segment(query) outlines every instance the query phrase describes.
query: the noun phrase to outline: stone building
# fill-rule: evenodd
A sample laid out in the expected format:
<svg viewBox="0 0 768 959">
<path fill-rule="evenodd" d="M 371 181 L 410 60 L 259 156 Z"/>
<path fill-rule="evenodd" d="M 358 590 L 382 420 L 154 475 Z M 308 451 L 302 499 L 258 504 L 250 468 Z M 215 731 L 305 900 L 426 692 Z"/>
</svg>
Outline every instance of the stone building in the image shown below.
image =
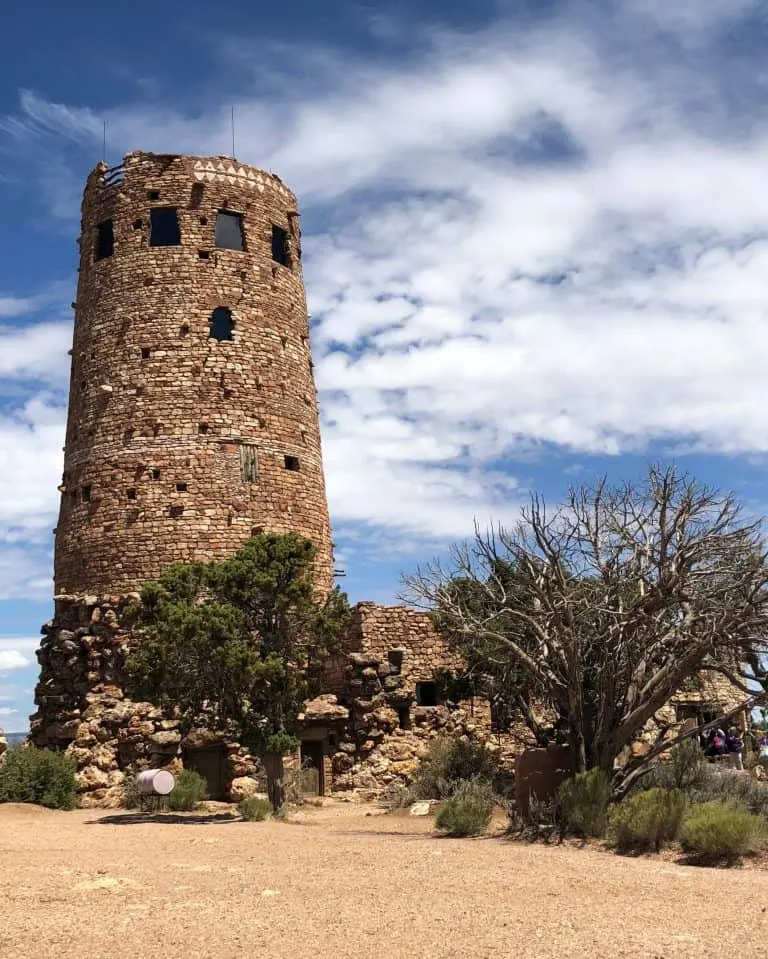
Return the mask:
<svg viewBox="0 0 768 959">
<path fill-rule="evenodd" d="M 333 584 L 333 555 L 301 263 L 301 234 L 296 199 L 277 176 L 223 157 L 189 157 L 136 152 L 114 169 L 100 163 L 88 178 L 84 194 L 61 506 L 55 536 L 55 611 L 43 630 L 31 741 L 66 751 L 76 760 L 84 805 L 119 805 L 126 773 L 143 766 L 182 763 L 205 774 L 213 798 L 240 797 L 261 773 L 259 762 L 222 732 L 202 729 L 182 737 L 177 722 L 147 703 L 133 702 L 125 696 L 123 665 L 129 637 L 121 621 L 123 610 L 144 583 L 175 562 L 205 561 L 232 555 L 256 532 L 297 532 L 317 547 L 315 582 L 322 592 Z M 309 768 L 318 792 L 350 791 L 372 796 L 393 783 L 406 782 L 430 739 L 440 732 L 474 736 L 505 756 L 520 748 L 520 740 L 495 730 L 488 702 L 446 703 L 438 679 L 443 672 L 460 672 L 463 664 L 425 615 L 401 606 L 356 605 L 343 652 L 328 669 L 327 693 L 306 704 L 300 725 L 301 752 L 295 761 Z"/>
</svg>

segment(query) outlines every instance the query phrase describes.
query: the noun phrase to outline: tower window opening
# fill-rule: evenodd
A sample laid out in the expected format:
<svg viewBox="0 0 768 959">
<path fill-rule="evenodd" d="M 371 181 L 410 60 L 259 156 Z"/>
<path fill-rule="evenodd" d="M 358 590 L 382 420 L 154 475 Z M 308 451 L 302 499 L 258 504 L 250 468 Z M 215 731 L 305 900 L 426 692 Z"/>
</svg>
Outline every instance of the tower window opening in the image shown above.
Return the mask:
<svg viewBox="0 0 768 959">
<path fill-rule="evenodd" d="M 157 468 L 153 468 L 151 472 L 152 477 L 155 481 L 156 480 L 160 479 L 161 475 L 161 471 Z"/>
<path fill-rule="evenodd" d="M 242 214 L 219 210 L 216 215 L 215 242 L 216 247 L 238 251 L 244 251 L 244 247 Z"/>
<path fill-rule="evenodd" d="M 136 219 L 135 221 L 134 219 L 132 226 L 134 230 L 138 230 L 142 229 L 143 225 L 143 223 L 142 219 Z"/>
<path fill-rule="evenodd" d="M 114 251 L 114 234 L 113 221 L 109 219 L 102 222 L 97 225 L 97 230 L 95 254 L 94 259 L 98 261 L 112 256 Z"/>
<path fill-rule="evenodd" d="M 290 267 L 291 264 L 290 253 L 288 245 L 288 234 L 286 230 L 276 225 L 272 225 L 272 259 L 283 266 Z"/>
<path fill-rule="evenodd" d="M 184 510 L 184 506 L 178 506 L 174 505 L 169 508 L 169 515 L 172 517 L 177 518 L 183 515 Z"/>
<path fill-rule="evenodd" d="M 286 470 L 293 471 L 300 471 L 300 462 L 298 457 L 294 456 L 286 455 L 284 458 L 284 465 Z"/>
<path fill-rule="evenodd" d="M 208 221 L 206 216 L 200 216 L 199 221 L 200 225 L 206 226 Z"/>
<path fill-rule="evenodd" d="M 81 497 L 83 502 L 91 502 L 91 485 L 84 485 L 81 490 Z"/>
<path fill-rule="evenodd" d="M 255 526 L 251 528 L 251 537 L 264 534 L 264 526 Z"/>
<path fill-rule="evenodd" d="M 155 200 L 159 200 L 160 198 L 160 192 L 156 190 L 151 190 L 153 191 L 149 191 L 148 196 L 149 199 L 154 201 Z"/>
<path fill-rule="evenodd" d="M 186 483 L 177 483 L 176 486 L 176 491 L 179 492 L 187 492 L 188 490 L 188 484 Z"/>
<path fill-rule="evenodd" d="M 145 347 L 141 349 L 141 355 L 142 359 L 146 359 L 150 358 L 151 352 L 150 348 L 146 347 Z"/>
<path fill-rule="evenodd" d="M 177 208 L 155 208 L 150 211 L 150 246 L 175 246 L 181 244 L 181 240 Z"/>
<path fill-rule="evenodd" d="M 129 443 L 133 439 L 134 435 L 134 429 L 129 427 L 124 430 L 123 435 L 123 443 Z"/>
<path fill-rule="evenodd" d="M 209 425 L 208 423 L 198 423 L 198 433 L 203 435 L 208 433 Z"/>
<path fill-rule="evenodd" d="M 126 490 L 126 496 L 128 500 L 136 500 L 137 496 L 137 491 L 134 487 Z"/>
<path fill-rule="evenodd" d="M 188 324 L 182 324 L 180 328 L 180 336 L 185 336 L 189 334 L 190 328 Z"/>
<path fill-rule="evenodd" d="M 198 254 L 199 259 L 204 260 L 206 260 L 210 258 L 210 252 L 205 250 L 200 250 L 199 249 Z"/>
<path fill-rule="evenodd" d="M 233 340 L 233 334 L 234 324 L 230 310 L 224 307 L 217 307 L 212 313 L 210 321 L 210 330 L 209 337 L 221 341 L 229 341 Z"/>
</svg>

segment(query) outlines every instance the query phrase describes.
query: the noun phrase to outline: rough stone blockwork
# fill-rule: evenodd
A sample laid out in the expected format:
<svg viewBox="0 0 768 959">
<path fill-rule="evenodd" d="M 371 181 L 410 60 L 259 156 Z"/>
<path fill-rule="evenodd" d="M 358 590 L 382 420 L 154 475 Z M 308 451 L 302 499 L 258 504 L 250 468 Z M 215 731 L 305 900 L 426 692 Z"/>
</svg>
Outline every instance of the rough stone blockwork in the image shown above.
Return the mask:
<svg viewBox="0 0 768 959">
<path fill-rule="evenodd" d="M 295 196 L 275 176 L 223 157 L 201 158 L 132 153 L 115 172 L 100 164 L 89 176 L 83 197 L 79 268 L 64 467 L 55 554 L 55 582 L 57 594 L 120 594 L 137 589 L 172 563 L 231 556 L 256 530 L 301 533 L 317 544 L 317 586 L 327 589 L 332 583 L 332 552 L 301 262 L 299 218 Z"/>
</svg>

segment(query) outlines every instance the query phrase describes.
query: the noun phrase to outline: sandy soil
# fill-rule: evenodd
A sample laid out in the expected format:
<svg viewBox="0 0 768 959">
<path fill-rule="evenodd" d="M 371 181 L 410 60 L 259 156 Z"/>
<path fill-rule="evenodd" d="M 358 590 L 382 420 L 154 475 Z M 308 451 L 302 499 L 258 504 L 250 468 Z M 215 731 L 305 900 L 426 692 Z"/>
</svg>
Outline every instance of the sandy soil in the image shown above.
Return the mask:
<svg viewBox="0 0 768 959">
<path fill-rule="evenodd" d="M 765 957 L 768 946 L 768 872 L 753 869 L 711 870 L 677 865 L 651 858 L 625 859 L 606 852 L 516 843 L 497 838 L 450 840 L 431 836 L 434 821 L 332 802 L 297 814 L 295 822 L 245 823 L 216 816 L 116 814 L 97 811 L 55 812 L 34 807 L 0 806 L 0 958 L 5 959 L 118 959 L 151 956 L 224 959 L 263 956 L 272 959 L 358 959 L 528 957 L 697 957 Z"/>
</svg>

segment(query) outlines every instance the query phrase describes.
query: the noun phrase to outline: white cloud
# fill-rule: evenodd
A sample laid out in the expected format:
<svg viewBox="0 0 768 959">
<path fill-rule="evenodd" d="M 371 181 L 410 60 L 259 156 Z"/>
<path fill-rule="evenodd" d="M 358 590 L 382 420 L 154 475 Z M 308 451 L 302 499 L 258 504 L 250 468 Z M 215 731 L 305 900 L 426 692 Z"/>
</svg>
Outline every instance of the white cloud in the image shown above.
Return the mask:
<svg viewBox="0 0 768 959">
<path fill-rule="evenodd" d="M 4 650 L 0 651 L 0 673 L 15 669 L 24 668 L 31 665 L 31 661 L 24 656 L 17 650 Z"/>
<path fill-rule="evenodd" d="M 16 713 L 18 711 L 9 707 L 0 707 L 0 716 L 7 717 Z"/>
<path fill-rule="evenodd" d="M 343 70 L 329 67 L 330 55 L 305 61 L 316 71 L 302 89 L 292 76 L 283 100 L 244 95 L 238 105 L 240 158 L 276 169 L 300 194 L 304 210 L 306 269 L 321 399 L 328 489 L 334 522 L 387 528 L 397 537 L 452 537 L 468 531 L 473 517 L 509 518 L 524 490 L 509 474 L 511 462 L 545 444 L 580 453 L 620 454 L 660 441 L 719 452 L 758 455 L 768 451 L 763 384 L 768 357 L 766 275 L 768 264 L 768 123 L 763 119 L 759 69 L 731 89 L 730 62 L 707 60 L 710 43 L 760 5 L 746 0 L 668 3 L 635 0 L 598 21 L 585 4 L 572 3 L 565 14 L 522 29 L 508 22 L 469 36 L 444 33 L 420 47 L 418 59 L 366 62 L 345 55 Z M 50 402 L 0 420 L 0 503 L 0 531 L 43 529 L 53 513 L 62 419 Z M 229 107 L 191 116 L 168 107 L 134 104 L 108 110 L 112 143 L 161 150 L 221 152 Z M 69 143 L 101 134 L 90 107 L 55 104 L 27 92 L 18 115 L 3 125 L 18 143 L 47 136 L 47 160 L 66 177 Z M 28 343 L 8 339 L 8 376 L 61 376 L 51 339 L 32 331 Z M 655 45 L 659 30 L 675 43 Z"/>
</svg>

